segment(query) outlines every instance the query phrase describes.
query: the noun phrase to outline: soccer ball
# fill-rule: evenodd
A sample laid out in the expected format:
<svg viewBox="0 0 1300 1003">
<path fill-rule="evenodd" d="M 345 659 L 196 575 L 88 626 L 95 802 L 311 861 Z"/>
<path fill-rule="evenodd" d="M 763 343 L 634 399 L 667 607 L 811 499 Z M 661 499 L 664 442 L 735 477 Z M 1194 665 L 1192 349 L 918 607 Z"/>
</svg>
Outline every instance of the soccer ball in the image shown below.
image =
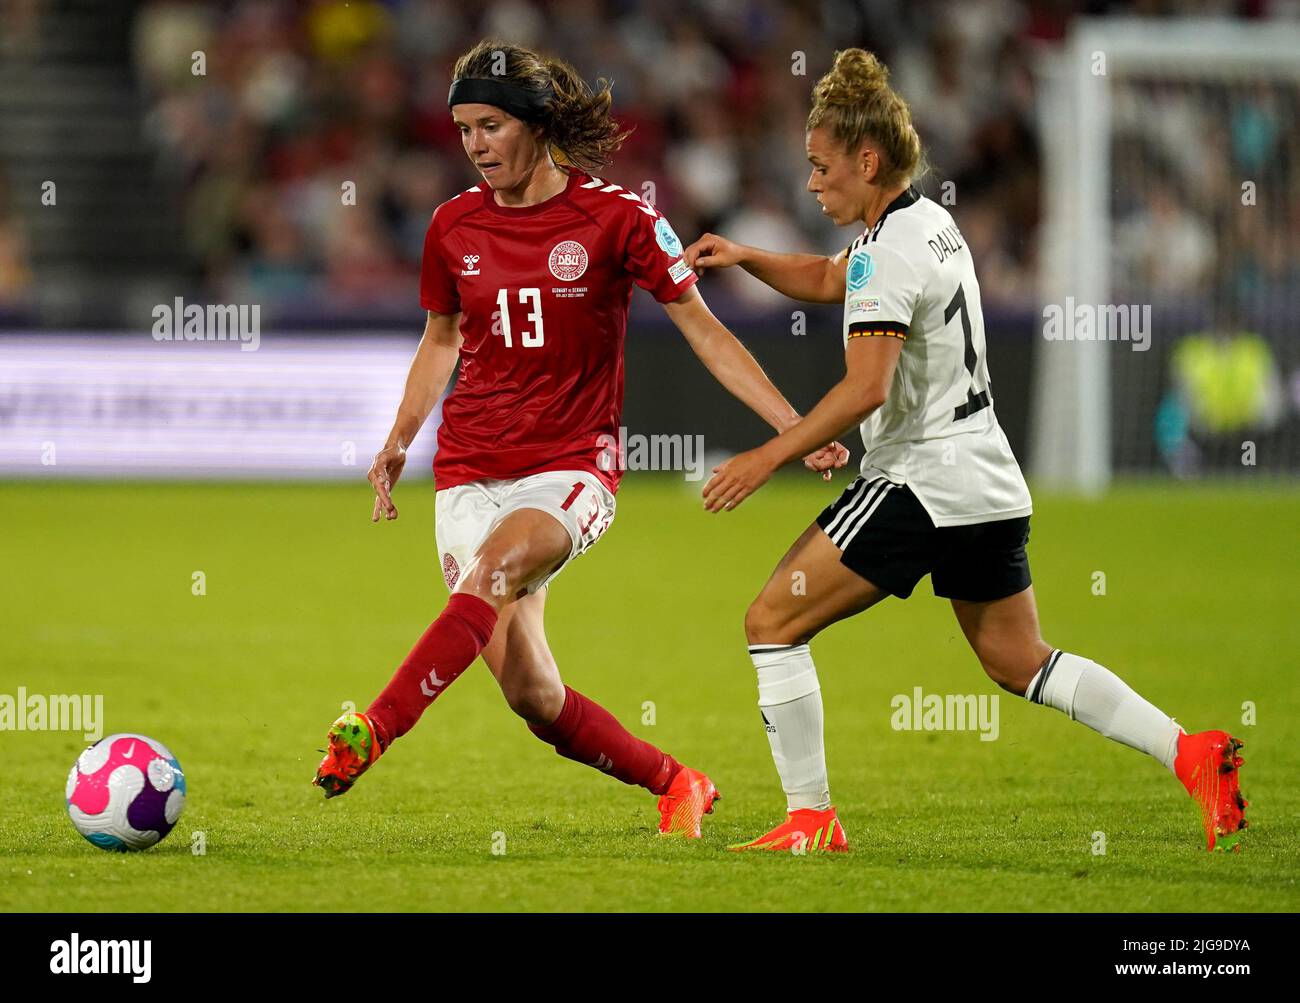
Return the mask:
<svg viewBox="0 0 1300 1003">
<path fill-rule="evenodd" d="M 143 850 L 157 843 L 171 831 L 185 804 L 186 781 L 180 764 L 164 745 L 143 735 L 127 733 L 108 736 L 84 750 L 70 770 L 66 786 L 68 812 L 74 826 L 88 841 L 103 849 L 117 851 Z"/>
</svg>

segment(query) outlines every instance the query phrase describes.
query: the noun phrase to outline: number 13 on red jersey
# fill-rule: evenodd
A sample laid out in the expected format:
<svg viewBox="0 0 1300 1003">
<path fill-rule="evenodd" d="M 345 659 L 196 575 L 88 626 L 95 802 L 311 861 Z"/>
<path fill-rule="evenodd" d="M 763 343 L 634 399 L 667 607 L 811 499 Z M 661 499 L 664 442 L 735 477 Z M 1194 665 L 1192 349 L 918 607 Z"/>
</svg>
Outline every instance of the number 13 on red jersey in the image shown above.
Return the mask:
<svg viewBox="0 0 1300 1003">
<path fill-rule="evenodd" d="M 519 288 L 518 302 L 530 308 L 525 320 L 533 327 L 518 331 L 522 347 L 529 348 L 542 346 L 544 342 L 544 331 L 541 307 L 540 289 L 535 287 Z M 493 331 L 500 334 L 507 348 L 513 347 L 512 328 L 510 317 L 508 289 L 502 288 L 498 291 L 497 302 L 500 331 Z"/>
</svg>

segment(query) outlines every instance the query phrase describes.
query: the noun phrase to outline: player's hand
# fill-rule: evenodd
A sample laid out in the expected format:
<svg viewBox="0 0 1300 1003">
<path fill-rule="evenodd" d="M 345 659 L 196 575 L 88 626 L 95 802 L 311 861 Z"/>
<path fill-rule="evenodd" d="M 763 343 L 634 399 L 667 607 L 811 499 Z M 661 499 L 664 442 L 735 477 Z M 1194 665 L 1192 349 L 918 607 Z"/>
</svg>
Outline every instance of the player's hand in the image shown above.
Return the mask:
<svg viewBox="0 0 1300 1003">
<path fill-rule="evenodd" d="M 713 476 L 706 484 L 703 490 L 704 507 L 707 511 L 716 512 L 733 509 L 765 483 L 775 471 L 776 466 L 763 446 L 737 455 L 713 468 Z"/>
<path fill-rule="evenodd" d="M 849 455 L 849 450 L 837 441 L 835 441 L 806 456 L 803 461 L 808 470 L 822 473 L 823 480 L 828 481 L 832 480 L 832 471 L 844 467 L 848 461 Z"/>
<path fill-rule="evenodd" d="M 700 275 L 707 268 L 728 267 L 739 263 L 742 256 L 742 246 L 715 234 L 706 233 L 685 249 L 684 256 L 686 263 Z"/>
<path fill-rule="evenodd" d="M 381 513 L 390 521 L 398 518 L 398 511 L 391 498 L 391 490 L 401 476 L 407 458 L 406 449 L 398 444 L 385 447 L 375 456 L 367 476 L 376 493 L 371 522 L 379 522 Z"/>
</svg>

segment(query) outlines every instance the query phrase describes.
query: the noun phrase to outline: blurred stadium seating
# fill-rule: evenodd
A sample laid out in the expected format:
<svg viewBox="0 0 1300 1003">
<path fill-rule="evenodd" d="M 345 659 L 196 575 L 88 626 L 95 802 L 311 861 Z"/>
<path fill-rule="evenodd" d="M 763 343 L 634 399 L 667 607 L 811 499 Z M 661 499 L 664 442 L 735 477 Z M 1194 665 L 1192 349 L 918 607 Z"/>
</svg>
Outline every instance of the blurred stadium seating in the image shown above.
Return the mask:
<svg viewBox="0 0 1300 1003">
<path fill-rule="evenodd" d="M 832 249 L 844 243 L 803 190 L 807 172 L 800 146 L 809 90 L 836 48 L 863 43 L 882 53 L 912 104 L 935 167 L 928 186 L 953 179 L 962 195 L 963 222 L 981 263 L 986 299 L 1017 301 L 1032 295 L 1038 171 L 1032 115 L 1031 51 L 1061 37 L 1065 15 L 1012 3 L 950 5 L 939 18 L 931 4 L 781 3 L 763 0 L 716 3 L 499 3 L 470 10 L 453 2 L 322 0 L 318 2 L 140 3 L 133 24 L 88 11 L 93 4 L 47 0 L 6 0 L 22 17 L 29 43 L 9 45 L 10 82 L 21 85 L 23 57 L 56 37 L 74 64 L 77 38 L 101 53 L 95 69 L 80 67 L 91 92 L 80 107 L 61 109 L 89 160 L 93 143 L 139 134 L 140 189 L 157 193 L 152 209 L 198 287 L 217 299 L 276 303 L 303 322 L 365 314 L 377 322 L 409 322 L 423 233 L 432 207 L 475 181 L 448 116 L 445 97 L 455 56 L 485 35 L 514 39 L 569 58 L 590 78 L 612 78 L 618 115 L 637 131 L 607 174 L 630 187 L 654 181 L 658 201 L 684 237 L 717 227 L 737 239 L 793 248 Z M 16 211 L 11 193 L 0 219 L 0 261 L 22 261 L 23 226 L 35 214 Z M 7 268 L 0 298 L 9 308 L 32 299 L 32 270 Z M 118 35 L 132 72 L 112 82 L 103 68 L 105 40 Z M 736 309 L 772 305 L 763 287 L 736 277 Z M 92 127 L 110 106 L 120 116 L 110 137 Z M 340 205 L 341 180 L 357 182 L 357 206 Z M 207 74 L 193 74 L 191 52 L 205 53 Z M 791 72 L 794 52 L 805 54 L 805 73 Z M 14 94 L 5 105 L 15 115 L 22 98 Z M 149 214 L 149 207 L 130 205 L 131 215 Z M 102 224 L 122 233 L 107 211 Z"/>
<path fill-rule="evenodd" d="M 444 103 L 454 57 L 482 37 L 501 37 L 561 55 L 589 76 L 613 79 L 616 114 L 636 131 L 605 176 L 640 191 L 646 183 L 685 241 L 710 228 L 746 243 L 833 252 L 852 235 L 829 225 L 808 195 L 801 143 L 809 90 L 838 48 L 859 44 L 879 52 L 911 106 L 933 167 L 921 187 L 950 203 L 978 264 L 1000 397 L 999 414 L 1021 453 L 1038 316 L 1043 175 L 1036 62 L 1060 47 L 1078 17 L 1117 14 L 1256 20 L 1296 15 L 1295 3 L 984 0 L 965 2 L 727 0 L 668 4 L 629 0 L 460 4 L 446 0 L 246 0 L 240 2 L 0 0 L 0 329 L 147 330 L 150 307 L 180 294 L 193 301 L 261 304 L 264 328 L 282 331 L 418 331 L 417 275 L 423 236 L 432 207 L 475 181 Z M 1292 291 L 1300 277 L 1300 131 L 1295 130 L 1297 89 L 1256 82 L 1205 90 L 1137 80 L 1117 91 L 1114 176 L 1129 181 L 1114 192 L 1116 298 L 1185 304 L 1213 290 L 1215 304 L 1268 303 L 1282 318 L 1267 334 L 1284 372 L 1294 362 L 1297 305 Z M 737 269 L 708 284 L 711 305 L 748 340 L 789 330 L 791 305 Z M 1155 430 L 1169 351 L 1161 349 L 1118 447 L 1120 467 L 1177 466 Z M 826 382 L 834 351 L 811 363 L 774 344 L 759 357 L 802 370 L 791 396 L 800 404 Z M 1232 213 L 1242 175 L 1287 196 L 1263 213 Z M 40 185 L 58 178 L 58 213 L 40 205 Z M 1229 322 L 1196 314 L 1184 334 Z M 356 205 L 342 205 L 340 186 L 355 182 Z M 631 417 L 647 395 L 629 387 Z"/>
</svg>

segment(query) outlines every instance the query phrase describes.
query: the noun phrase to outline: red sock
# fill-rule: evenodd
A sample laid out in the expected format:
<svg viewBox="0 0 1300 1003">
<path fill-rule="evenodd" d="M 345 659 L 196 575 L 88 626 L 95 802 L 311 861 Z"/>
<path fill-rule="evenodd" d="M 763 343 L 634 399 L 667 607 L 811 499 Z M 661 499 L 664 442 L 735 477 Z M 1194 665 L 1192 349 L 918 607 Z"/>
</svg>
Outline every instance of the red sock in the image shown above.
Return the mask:
<svg viewBox="0 0 1300 1003">
<path fill-rule="evenodd" d="M 664 793 L 681 768 L 677 761 L 654 746 L 633 736 L 605 709 L 566 685 L 566 699 L 559 716 L 552 724 L 544 726 L 529 725 L 531 732 L 555 747 L 558 754 L 606 772 L 627 784 L 639 785 L 658 795 Z"/>
<path fill-rule="evenodd" d="M 485 601 L 469 593 L 454 593 L 443 611 L 422 635 L 385 688 L 366 711 L 380 731 L 381 746 L 385 748 L 412 728 L 423 712 L 475 659 L 491 638 L 497 619 L 496 610 Z"/>
</svg>

